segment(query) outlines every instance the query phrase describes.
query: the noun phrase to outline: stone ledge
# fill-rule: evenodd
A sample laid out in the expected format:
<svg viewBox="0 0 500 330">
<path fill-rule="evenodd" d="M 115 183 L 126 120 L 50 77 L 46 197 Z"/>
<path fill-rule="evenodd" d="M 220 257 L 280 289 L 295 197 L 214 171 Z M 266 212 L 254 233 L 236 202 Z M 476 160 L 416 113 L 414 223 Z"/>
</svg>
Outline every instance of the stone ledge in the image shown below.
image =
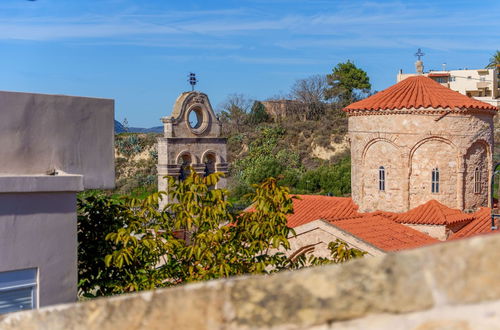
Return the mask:
<svg viewBox="0 0 500 330">
<path fill-rule="evenodd" d="M 0 193 L 24 193 L 47 192 L 76 192 L 84 190 L 83 183 L 83 175 L 69 175 L 65 174 L 63 175 L 0 175 Z"/>
<path fill-rule="evenodd" d="M 500 285 L 497 280 L 500 273 L 500 235 L 489 235 L 470 239 L 436 244 L 429 247 L 393 254 L 356 260 L 343 265 L 332 265 L 276 274 L 271 276 L 247 276 L 187 285 L 178 287 L 46 308 L 36 311 L 16 313 L 0 317 L 0 329 L 139 329 L 143 328 L 202 329 L 273 329 L 334 328 L 340 322 L 382 313 L 394 315 L 436 310 L 500 299 Z"/>
<path fill-rule="evenodd" d="M 406 330 L 410 329 L 421 330 L 442 330 L 446 329 L 467 330 L 488 330 L 500 329 L 500 300 L 473 304 L 449 306 L 442 306 L 429 310 L 400 315 L 388 314 L 377 314 L 354 320 L 334 323 L 329 325 L 312 328 L 314 330 L 326 330 L 330 329 L 341 330 L 367 329 L 378 330 Z"/>
</svg>

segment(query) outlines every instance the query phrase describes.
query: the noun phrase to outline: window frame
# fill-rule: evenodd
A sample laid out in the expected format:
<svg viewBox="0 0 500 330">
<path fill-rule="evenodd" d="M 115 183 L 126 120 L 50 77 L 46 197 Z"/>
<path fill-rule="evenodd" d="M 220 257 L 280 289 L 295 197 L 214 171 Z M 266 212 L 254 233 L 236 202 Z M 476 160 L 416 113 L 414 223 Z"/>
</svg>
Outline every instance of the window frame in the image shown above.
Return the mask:
<svg viewBox="0 0 500 330">
<path fill-rule="evenodd" d="M 432 169 L 431 184 L 431 193 L 435 193 L 436 194 L 440 193 L 440 175 L 439 168 L 437 167 Z"/>
<path fill-rule="evenodd" d="M 20 269 L 0 272 L 0 304 L 2 301 L 2 295 L 12 293 L 16 291 L 22 290 L 29 289 L 31 294 L 31 308 L 21 308 L 1 313 L 0 311 L 0 315 L 4 315 L 6 313 L 17 312 L 15 311 L 33 310 L 38 308 L 38 303 L 39 273 L 38 268 L 28 268 L 26 269 Z"/>
<path fill-rule="evenodd" d="M 379 176 L 379 181 L 378 179 L 379 185 L 379 191 L 383 191 L 384 192 L 386 191 L 386 187 L 385 182 L 386 184 L 386 176 L 385 167 L 383 166 L 379 166 L 378 170 Z"/>
<path fill-rule="evenodd" d="M 481 171 L 480 167 L 476 167 L 474 173 L 474 193 L 477 194 L 481 194 L 482 190 L 482 178 Z"/>
</svg>

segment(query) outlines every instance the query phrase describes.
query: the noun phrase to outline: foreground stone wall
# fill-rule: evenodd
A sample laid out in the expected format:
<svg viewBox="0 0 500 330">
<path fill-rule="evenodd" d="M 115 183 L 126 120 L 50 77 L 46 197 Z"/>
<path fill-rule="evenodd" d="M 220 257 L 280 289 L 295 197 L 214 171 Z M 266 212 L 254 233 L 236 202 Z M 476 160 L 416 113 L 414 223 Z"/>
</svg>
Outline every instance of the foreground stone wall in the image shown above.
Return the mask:
<svg viewBox="0 0 500 330">
<path fill-rule="evenodd" d="M 438 244 L 425 248 L 377 257 L 366 258 L 341 265 L 333 265 L 277 274 L 270 276 L 251 276 L 194 284 L 173 288 L 46 308 L 36 311 L 15 313 L 0 317 L 0 329 L 313 329 L 444 329 L 493 329 L 499 324 L 500 286 L 498 279 L 500 272 L 500 235 L 489 236 Z"/>
</svg>

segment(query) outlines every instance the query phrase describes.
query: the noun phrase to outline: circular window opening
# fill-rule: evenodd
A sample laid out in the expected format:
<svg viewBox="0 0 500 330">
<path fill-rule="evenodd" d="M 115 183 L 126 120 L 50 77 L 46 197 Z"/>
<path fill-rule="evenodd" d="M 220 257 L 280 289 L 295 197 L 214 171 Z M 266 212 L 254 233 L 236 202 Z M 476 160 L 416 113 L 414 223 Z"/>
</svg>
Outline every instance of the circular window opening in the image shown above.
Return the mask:
<svg viewBox="0 0 500 330">
<path fill-rule="evenodd" d="M 188 117 L 189 126 L 193 129 L 197 129 L 198 128 L 202 125 L 203 121 L 203 114 L 201 110 L 202 109 L 196 108 L 194 109 L 193 109 L 189 112 Z"/>
</svg>

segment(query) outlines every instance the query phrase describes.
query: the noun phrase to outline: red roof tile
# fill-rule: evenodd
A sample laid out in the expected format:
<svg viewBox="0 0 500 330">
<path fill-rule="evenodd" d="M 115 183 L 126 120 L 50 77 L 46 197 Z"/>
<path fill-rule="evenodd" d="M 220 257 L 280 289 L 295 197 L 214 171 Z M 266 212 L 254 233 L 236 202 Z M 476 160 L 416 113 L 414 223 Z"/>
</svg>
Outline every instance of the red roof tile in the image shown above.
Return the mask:
<svg viewBox="0 0 500 330">
<path fill-rule="evenodd" d="M 329 221 L 332 225 L 341 229 L 355 236 L 376 247 L 385 251 L 396 251 L 414 248 L 439 242 L 438 240 L 418 231 L 404 225 L 396 223 L 391 220 L 379 215 L 366 215 L 353 218 L 335 221 Z"/>
<path fill-rule="evenodd" d="M 296 195 L 297 199 L 293 199 L 294 213 L 288 216 L 288 225 L 293 228 L 319 219 L 327 221 L 332 225 L 351 234 L 384 251 L 393 251 L 414 248 L 438 242 L 439 241 L 421 232 L 402 224 L 446 225 L 470 221 L 462 228 L 448 238 L 455 239 L 474 236 L 491 232 L 490 208 L 484 208 L 474 213 L 464 213 L 457 209 L 452 209 L 434 200 L 428 202 L 404 213 L 395 213 L 379 211 L 368 213 L 359 213 L 357 205 L 349 197 L 333 197 L 317 195 Z"/>
<path fill-rule="evenodd" d="M 430 108 L 434 109 L 439 108 L 454 110 L 465 110 L 469 109 L 482 110 L 488 110 L 497 111 L 496 107 L 487 103 L 476 100 L 468 97 L 443 86 L 430 78 L 422 76 L 409 77 L 390 87 L 380 92 L 365 99 L 351 104 L 343 109 L 347 112 L 358 111 L 369 111 L 392 110 Z"/>
<path fill-rule="evenodd" d="M 473 214 L 464 213 L 458 209 L 452 209 L 442 204 L 435 200 L 430 200 L 430 201 L 406 212 L 402 213 L 381 212 L 381 214 L 389 218 L 394 221 L 401 223 L 414 224 L 437 225 L 447 225 L 462 222 L 471 221 L 475 218 Z"/>
<path fill-rule="evenodd" d="M 498 231 L 491 231 L 491 208 L 482 208 L 471 215 L 473 215 L 475 219 L 465 226 L 455 233 L 454 233 L 448 238 L 449 240 L 470 237 L 478 235 L 485 234 L 495 233 Z"/>
<path fill-rule="evenodd" d="M 329 219 L 334 218 L 348 217 L 359 214 L 357 212 L 358 206 L 354 203 L 350 197 L 336 197 L 317 195 L 295 195 L 298 199 L 293 199 L 294 213 L 288 216 L 288 226 L 292 228 L 321 218 Z"/>
</svg>

